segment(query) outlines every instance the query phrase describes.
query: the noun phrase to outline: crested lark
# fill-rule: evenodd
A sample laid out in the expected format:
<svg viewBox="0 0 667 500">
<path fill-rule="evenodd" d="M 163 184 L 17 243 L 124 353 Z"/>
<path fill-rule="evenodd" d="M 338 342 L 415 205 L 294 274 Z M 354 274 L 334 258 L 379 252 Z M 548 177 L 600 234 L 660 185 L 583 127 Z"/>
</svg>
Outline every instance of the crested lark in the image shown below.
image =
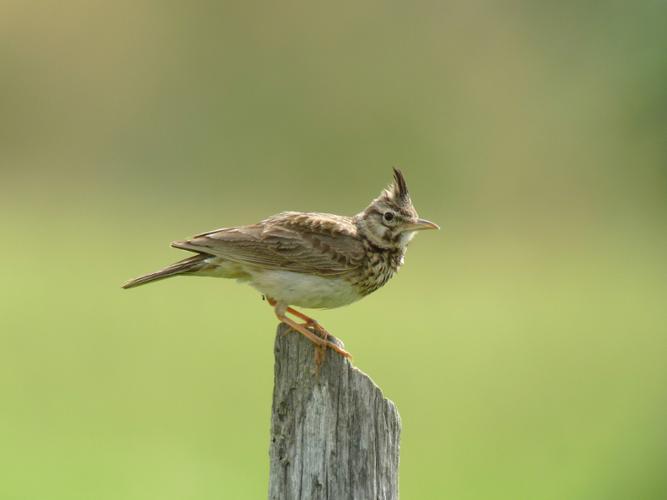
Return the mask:
<svg viewBox="0 0 667 500">
<path fill-rule="evenodd" d="M 188 240 L 172 242 L 173 247 L 194 252 L 192 256 L 165 268 L 127 282 L 122 288 L 129 288 L 176 275 L 189 275 L 233 278 L 251 285 L 263 294 L 274 308 L 277 318 L 320 346 L 327 346 L 347 357 L 349 353 L 328 340 L 328 333 L 318 322 L 289 306 L 312 308 L 336 308 L 356 301 L 378 289 L 389 280 L 402 264 L 406 248 L 416 231 L 439 228 L 435 223 L 419 218 L 410 198 L 404 177 L 398 169 L 394 169 L 394 182 L 363 211 L 352 217 L 321 213 L 283 212 L 252 225 L 224 228 L 200 234 Z M 305 322 L 300 323 L 289 317 L 287 313 Z"/>
</svg>

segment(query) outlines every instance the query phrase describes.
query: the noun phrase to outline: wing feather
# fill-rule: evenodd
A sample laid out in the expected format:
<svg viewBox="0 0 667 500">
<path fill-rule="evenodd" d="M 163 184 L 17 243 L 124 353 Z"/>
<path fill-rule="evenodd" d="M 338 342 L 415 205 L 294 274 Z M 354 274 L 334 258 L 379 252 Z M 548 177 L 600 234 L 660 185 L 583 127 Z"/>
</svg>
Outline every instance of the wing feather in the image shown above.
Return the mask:
<svg viewBox="0 0 667 500">
<path fill-rule="evenodd" d="M 363 245 L 356 235 L 356 227 L 349 218 L 326 214 L 286 212 L 252 225 L 220 229 L 198 235 L 190 240 L 175 242 L 172 245 L 178 248 L 202 252 L 243 264 L 272 269 L 281 269 L 327 276 L 345 274 L 360 266 L 364 256 Z"/>
</svg>

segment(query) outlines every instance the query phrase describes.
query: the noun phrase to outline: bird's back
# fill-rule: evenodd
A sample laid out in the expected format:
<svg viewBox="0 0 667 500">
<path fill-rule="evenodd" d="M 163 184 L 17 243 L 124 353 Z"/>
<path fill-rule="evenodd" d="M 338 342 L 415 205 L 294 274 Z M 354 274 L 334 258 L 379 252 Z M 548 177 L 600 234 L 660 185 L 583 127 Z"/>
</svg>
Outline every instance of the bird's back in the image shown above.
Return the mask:
<svg viewBox="0 0 667 500">
<path fill-rule="evenodd" d="M 365 256 L 365 247 L 352 218 L 330 214 L 294 212 L 283 212 L 252 225 L 224 228 L 200 234 L 189 240 L 173 242 L 174 247 L 208 254 L 247 266 L 267 269 L 284 270 L 326 276 L 345 275 L 358 269 L 362 266 Z"/>
</svg>

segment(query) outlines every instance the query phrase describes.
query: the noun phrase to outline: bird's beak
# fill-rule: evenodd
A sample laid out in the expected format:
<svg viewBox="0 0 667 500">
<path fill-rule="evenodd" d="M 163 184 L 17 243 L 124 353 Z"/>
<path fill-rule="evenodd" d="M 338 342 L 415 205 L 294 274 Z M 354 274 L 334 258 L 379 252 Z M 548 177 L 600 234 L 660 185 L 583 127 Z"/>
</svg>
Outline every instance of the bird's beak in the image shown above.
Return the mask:
<svg viewBox="0 0 667 500">
<path fill-rule="evenodd" d="M 419 219 L 415 222 L 407 225 L 406 230 L 411 231 L 415 231 L 433 229 L 441 229 L 438 225 L 432 222 L 425 219 Z"/>
</svg>

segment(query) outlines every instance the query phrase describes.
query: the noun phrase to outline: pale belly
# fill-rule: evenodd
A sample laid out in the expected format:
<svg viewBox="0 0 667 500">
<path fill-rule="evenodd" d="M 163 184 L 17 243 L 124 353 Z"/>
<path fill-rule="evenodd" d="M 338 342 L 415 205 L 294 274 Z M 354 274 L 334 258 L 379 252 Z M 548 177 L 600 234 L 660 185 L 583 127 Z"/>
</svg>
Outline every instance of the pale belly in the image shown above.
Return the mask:
<svg viewBox="0 0 667 500">
<path fill-rule="evenodd" d="M 344 306 L 360 299 L 361 297 L 354 287 L 345 279 L 341 277 L 324 277 L 280 270 L 259 270 L 249 272 L 251 278 L 245 281 L 266 296 L 276 300 L 283 304 L 308 308 L 334 308 Z"/>
</svg>

